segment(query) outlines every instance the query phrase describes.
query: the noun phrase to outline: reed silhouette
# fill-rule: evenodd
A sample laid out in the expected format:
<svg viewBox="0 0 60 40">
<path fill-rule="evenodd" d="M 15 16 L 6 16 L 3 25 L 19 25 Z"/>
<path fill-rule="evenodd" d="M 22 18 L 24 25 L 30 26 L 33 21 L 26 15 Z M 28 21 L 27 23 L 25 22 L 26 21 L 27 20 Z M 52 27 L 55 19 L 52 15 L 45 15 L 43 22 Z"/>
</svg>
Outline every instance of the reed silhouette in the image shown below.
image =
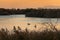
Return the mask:
<svg viewBox="0 0 60 40">
<path fill-rule="evenodd" d="M 31 31 L 29 32 L 29 30 L 26 28 L 25 31 L 22 31 L 21 28 L 19 26 L 16 28 L 15 26 L 13 26 L 13 30 L 12 31 L 14 32 L 10 34 L 9 30 L 7 28 L 5 29 L 4 28 L 1 28 L 1 30 L 0 30 L 0 40 L 60 40 L 60 30 L 58 30 L 56 28 L 51 28 L 51 27 L 53 27 L 52 25 L 48 24 L 52 30 L 49 29 L 46 29 L 42 31 Z M 34 26 L 35 28 L 38 27 L 36 25 Z M 42 23 L 42 25 L 45 25 L 45 23 Z M 48 28 L 48 26 L 47 27 Z M 53 29 L 55 29 L 53 30 Z M 47 24 L 47 23 L 46 24 Z M 18 28 L 18 29 L 17 29 Z M 57 31 L 56 30 L 57 30 Z"/>
</svg>

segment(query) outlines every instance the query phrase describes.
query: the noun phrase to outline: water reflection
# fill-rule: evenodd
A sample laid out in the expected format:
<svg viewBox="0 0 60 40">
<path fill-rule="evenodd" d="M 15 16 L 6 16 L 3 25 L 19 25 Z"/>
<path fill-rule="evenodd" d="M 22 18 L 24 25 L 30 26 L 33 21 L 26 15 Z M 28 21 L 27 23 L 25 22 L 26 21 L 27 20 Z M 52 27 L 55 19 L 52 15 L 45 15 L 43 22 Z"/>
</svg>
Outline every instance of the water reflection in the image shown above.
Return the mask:
<svg viewBox="0 0 60 40">
<path fill-rule="evenodd" d="M 15 27 L 19 26 L 23 29 L 27 28 L 31 30 L 34 30 L 35 29 L 34 26 L 36 27 L 37 25 L 37 29 L 36 30 L 43 28 L 40 24 L 40 23 L 45 22 L 49 22 L 56 23 L 57 22 L 57 18 L 52 19 L 54 18 L 49 19 L 51 18 L 47 19 L 49 18 L 35 18 L 29 17 L 25 17 L 25 15 L 11 15 L 9 16 L 0 16 L 0 28 L 8 28 L 10 30 L 14 27 L 12 26 L 17 26 Z M 59 24 L 60 20 L 59 22 L 60 19 L 58 19 L 58 25 L 57 26 L 60 26 Z M 58 28 L 60 27 L 56 27 Z"/>
</svg>

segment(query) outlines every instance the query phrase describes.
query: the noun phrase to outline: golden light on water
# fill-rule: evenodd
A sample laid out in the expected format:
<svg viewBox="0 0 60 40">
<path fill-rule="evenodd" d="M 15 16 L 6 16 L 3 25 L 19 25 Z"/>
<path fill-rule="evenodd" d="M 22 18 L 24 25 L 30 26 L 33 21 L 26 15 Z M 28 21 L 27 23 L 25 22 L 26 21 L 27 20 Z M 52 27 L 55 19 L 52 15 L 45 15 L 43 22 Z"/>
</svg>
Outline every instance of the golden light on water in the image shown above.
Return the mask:
<svg viewBox="0 0 60 40">
<path fill-rule="evenodd" d="M 47 27 L 44 26 L 40 24 L 42 23 L 38 22 L 35 22 L 27 21 L 28 19 L 33 20 L 33 19 L 29 18 L 7 18 L 3 19 L 5 18 L 0 18 L 0 29 L 3 28 L 8 28 L 8 30 L 12 30 L 14 25 L 15 27 L 16 25 L 16 29 L 18 26 L 21 27 L 22 30 L 25 30 L 27 28 L 29 30 L 36 30 L 37 31 L 38 30 L 39 31 Z M 56 26 L 59 31 L 60 29 L 60 24 L 59 22 L 57 26 Z M 36 24 L 37 28 L 34 27 Z M 30 23 L 30 25 L 27 24 Z M 34 19 L 35 20 L 36 20 L 36 18 Z"/>
</svg>

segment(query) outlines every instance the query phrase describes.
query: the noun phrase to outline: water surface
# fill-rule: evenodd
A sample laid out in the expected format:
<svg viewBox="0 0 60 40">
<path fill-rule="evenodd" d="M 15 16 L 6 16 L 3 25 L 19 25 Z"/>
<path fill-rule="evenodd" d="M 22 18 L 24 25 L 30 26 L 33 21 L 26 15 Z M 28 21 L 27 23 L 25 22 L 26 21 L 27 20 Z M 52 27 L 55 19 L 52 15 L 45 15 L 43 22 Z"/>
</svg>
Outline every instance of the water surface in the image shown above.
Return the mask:
<svg viewBox="0 0 60 40">
<path fill-rule="evenodd" d="M 42 26 L 41 27 L 40 23 L 47 22 L 51 22 L 57 24 L 58 22 L 58 25 L 56 26 L 60 26 L 60 18 L 37 18 L 29 17 L 25 17 L 25 15 L 8 15 L 6 16 L 0 16 L 0 28 L 8 28 L 9 30 L 13 29 L 13 25 L 14 26 L 18 27 L 19 26 L 23 29 L 27 28 L 31 30 L 34 30 L 35 29 L 34 26 L 37 25 L 37 29 L 36 29 L 37 31 L 39 27 L 40 30 Z M 27 24 L 30 23 L 30 25 Z M 60 27 L 58 27 L 56 28 L 60 28 Z"/>
</svg>

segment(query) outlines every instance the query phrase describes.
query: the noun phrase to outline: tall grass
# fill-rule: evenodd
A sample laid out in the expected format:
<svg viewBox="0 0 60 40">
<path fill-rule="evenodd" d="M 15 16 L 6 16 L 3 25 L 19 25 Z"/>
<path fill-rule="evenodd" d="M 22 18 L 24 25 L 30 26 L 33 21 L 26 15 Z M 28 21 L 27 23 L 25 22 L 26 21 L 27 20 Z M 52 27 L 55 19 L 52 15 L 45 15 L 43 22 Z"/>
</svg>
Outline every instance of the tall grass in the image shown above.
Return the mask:
<svg viewBox="0 0 60 40">
<path fill-rule="evenodd" d="M 17 30 L 15 26 L 13 28 L 13 33 L 10 34 L 9 30 L 7 28 L 5 29 L 2 28 L 0 31 L 0 40 L 60 40 L 60 31 L 56 29 L 54 25 L 54 28 L 50 28 L 53 29 L 55 29 L 53 30 L 45 29 L 46 30 L 40 31 L 33 31 L 29 32 L 29 31 L 26 27 L 25 31 L 22 31 L 20 27 L 18 25 L 17 29 L 18 28 Z M 50 26 L 51 27 L 53 27 L 51 23 Z M 35 24 L 35 29 L 37 27 Z M 45 25 L 44 23 L 43 25 Z M 54 30 L 56 30 L 55 32 Z"/>
</svg>

